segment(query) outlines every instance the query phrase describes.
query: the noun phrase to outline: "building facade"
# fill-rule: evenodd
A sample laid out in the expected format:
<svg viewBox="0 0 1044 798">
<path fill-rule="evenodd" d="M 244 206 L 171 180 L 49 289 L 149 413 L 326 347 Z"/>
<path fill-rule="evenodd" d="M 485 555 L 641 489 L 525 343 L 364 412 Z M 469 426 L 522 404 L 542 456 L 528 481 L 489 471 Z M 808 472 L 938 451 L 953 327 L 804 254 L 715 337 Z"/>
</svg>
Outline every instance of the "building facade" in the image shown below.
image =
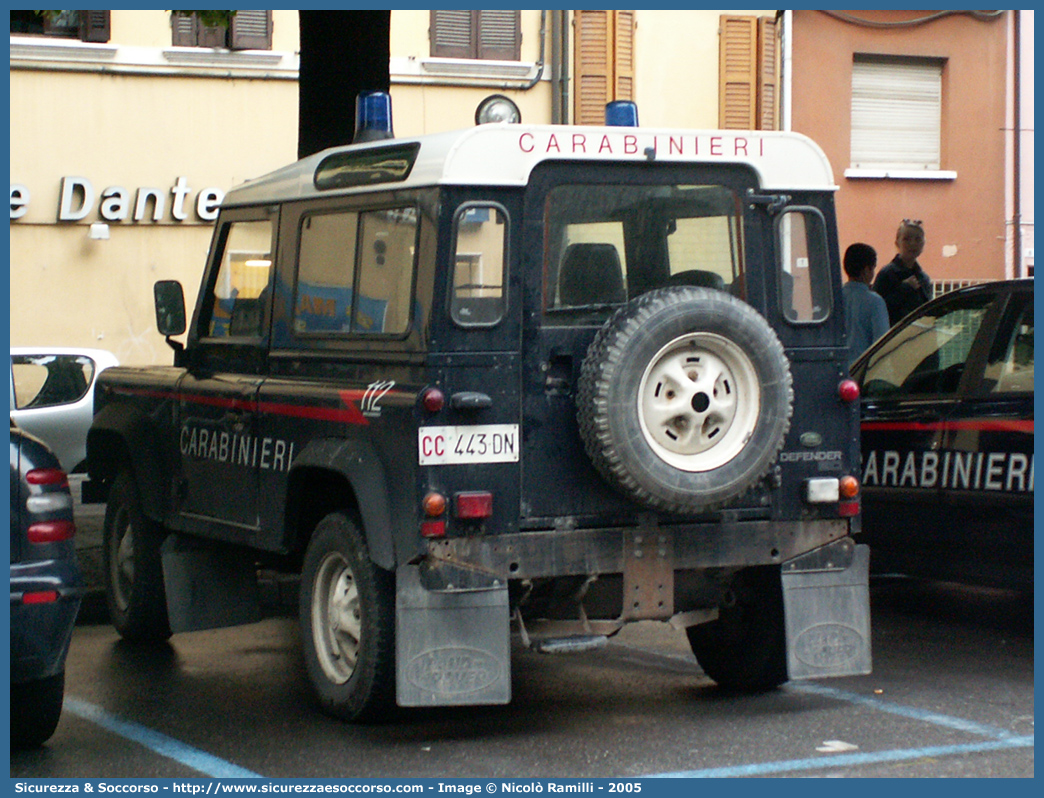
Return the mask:
<svg viewBox="0 0 1044 798">
<path fill-rule="evenodd" d="M 1032 95 L 1025 83 L 1032 85 L 1032 12 L 992 11 L 801 11 L 789 12 L 789 110 L 791 128 L 811 136 L 826 150 L 839 185 L 837 208 L 842 248 L 858 240 L 876 247 L 881 266 L 893 257 L 897 226 L 903 218 L 923 220 L 927 244 L 920 261 L 941 291 L 964 283 L 1032 275 Z"/>
<path fill-rule="evenodd" d="M 155 331 L 151 288 L 157 279 L 180 279 L 192 307 L 218 204 L 228 188 L 293 161 L 297 154 L 300 28 L 297 11 L 239 11 L 228 29 L 196 15 L 184 18 L 161 10 L 60 12 L 58 16 L 12 11 L 10 50 L 11 121 L 10 328 L 11 345 L 61 345 L 108 348 L 124 363 L 168 362 L 169 350 Z M 600 121 L 606 100 L 635 99 L 644 125 L 718 127 L 719 22 L 722 11 L 392 11 L 389 68 L 396 135 L 413 135 L 474 125 L 476 105 L 493 93 L 510 97 L 526 122 Z M 735 17 L 772 17 L 773 11 L 728 12 Z"/>
</svg>

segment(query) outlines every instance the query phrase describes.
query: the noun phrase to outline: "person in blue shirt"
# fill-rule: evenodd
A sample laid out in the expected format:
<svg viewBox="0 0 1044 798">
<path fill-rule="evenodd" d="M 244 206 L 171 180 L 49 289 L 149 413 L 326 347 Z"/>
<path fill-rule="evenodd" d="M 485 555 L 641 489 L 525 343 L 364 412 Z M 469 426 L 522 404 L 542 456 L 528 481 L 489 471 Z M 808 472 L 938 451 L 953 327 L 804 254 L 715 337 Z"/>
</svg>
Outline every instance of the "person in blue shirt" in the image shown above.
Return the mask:
<svg viewBox="0 0 1044 798">
<path fill-rule="evenodd" d="M 874 248 L 864 243 L 854 243 L 846 249 L 843 260 L 843 267 L 849 279 L 842 289 L 850 364 L 856 360 L 868 347 L 886 332 L 889 327 L 888 310 L 884 299 L 871 289 L 878 257 Z"/>
</svg>

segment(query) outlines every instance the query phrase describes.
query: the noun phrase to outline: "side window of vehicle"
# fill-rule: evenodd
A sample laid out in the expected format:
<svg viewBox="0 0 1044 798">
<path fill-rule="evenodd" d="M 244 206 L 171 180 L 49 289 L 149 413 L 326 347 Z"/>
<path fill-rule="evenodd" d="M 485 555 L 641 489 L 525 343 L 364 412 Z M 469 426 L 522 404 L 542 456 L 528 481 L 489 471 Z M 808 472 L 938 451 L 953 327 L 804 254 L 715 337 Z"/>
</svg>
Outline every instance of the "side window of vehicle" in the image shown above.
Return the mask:
<svg viewBox="0 0 1044 798">
<path fill-rule="evenodd" d="M 1032 393 L 1034 388 L 1034 306 L 1031 300 L 1026 303 L 1016 319 L 1010 338 L 1005 341 L 998 341 L 985 372 L 985 383 L 991 393 Z"/>
<path fill-rule="evenodd" d="M 214 338 L 249 337 L 260 337 L 264 330 L 264 307 L 272 269 L 273 223 L 267 220 L 235 221 L 228 224 L 224 234 L 219 271 L 214 286 L 207 335 Z"/>
<path fill-rule="evenodd" d="M 11 355 L 16 409 L 42 408 L 74 403 L 84 397 L 93 378 L 95 365 L 91 358 L 78 355 Z"/>
<path fill-rule="evenodd" d="M 297 334 L 343 332 L 350 332 L 358 219 L 358 214 L 354 212 L 307 215 L 302 221 L 299 240 L 297 282 L 294 309 L 294 329 Z"/>
<path fill-rule="evenodd" d="M 408 330 L 413 310 L 413 283 L 417 246 L 418 213 L 412 206 L 359 212 L 353 211 L 310 215 L 303 219 L 299 239 L 297 283 L 294 304 L 294 329 L 296 334 L 399 334 Z"/>
<path fill-rule="evenodd" d="M 817 208 L 795 207 L 786 210 L 776 221 L 776 233 L 779 256 L 780 301 L 784 317 L 793 323 L 814 323 L 823 321 L 830 315 L 832 303 L 831 274 L 826 235 L 826 222 Z"/>
<path fill-rule="evenodd" d="M 508 216 L 500 206 L 484 204 L 468 204 L 459 209 L 454 224 L 454 267 L 450 311 L 452 320 L 461 326 L 493 326 L 503 318 L 506 309 L 507 297 L 505 281 L 506 275 L 508 232 Z"/>
<path fill-rule="evenodd" d="M 862 388 L 862 396 L 896 398 L 912 395 L 947 394 L 955 392 L 960 382 L 966 362 L 987 311 L 995 298 L 990 294 L 963 298 L 916 319 L 891 338 L 868 363 Z"/>
</svg>

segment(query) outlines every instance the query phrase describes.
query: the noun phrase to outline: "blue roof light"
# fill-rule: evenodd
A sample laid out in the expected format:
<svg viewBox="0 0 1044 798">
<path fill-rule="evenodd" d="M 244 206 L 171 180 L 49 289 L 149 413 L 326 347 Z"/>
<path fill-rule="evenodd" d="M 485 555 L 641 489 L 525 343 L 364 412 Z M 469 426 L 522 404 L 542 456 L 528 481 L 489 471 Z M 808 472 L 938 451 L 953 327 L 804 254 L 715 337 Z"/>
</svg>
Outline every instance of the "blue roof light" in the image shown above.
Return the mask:
<svg viewBox="0 0 1044 798">
<path fill-rule="evenodd" d="M 632 101 L 612 101 L 605 106 L 605 124 L 608 126 L 638 127 L 638 114 L 637 105 Z"/>
<path fill-rule="evenodd" d="M 355 132 L 353 143 L 360 143 L 393 138 L 391 102 L 390 96 L 387 92 L 373 91 L 363 91 L 358 94 L 356 99 Z"/>
</svg>

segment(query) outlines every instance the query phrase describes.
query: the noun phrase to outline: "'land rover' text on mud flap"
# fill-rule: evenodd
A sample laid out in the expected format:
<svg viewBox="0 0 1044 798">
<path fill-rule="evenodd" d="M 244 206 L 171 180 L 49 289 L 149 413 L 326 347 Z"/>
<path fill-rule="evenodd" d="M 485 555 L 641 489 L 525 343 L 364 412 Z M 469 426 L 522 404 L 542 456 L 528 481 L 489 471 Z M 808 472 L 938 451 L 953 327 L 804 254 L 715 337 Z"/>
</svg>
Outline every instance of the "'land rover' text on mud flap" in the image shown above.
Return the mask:
<svg viewBox="0 0 1044 798">
<path fill-rule="evenodd" d="M 371 131 L 361 143 L 330 149 L 229 191 L 223 203 L 190 324 L 178 282 L 156 283 L 157 327 L 175 350 L 173 367 L 109 368 L 99 376 L 88 446 L 89 495 L 108 501 L 105 526 L 107 592 L 115 626 L 126 639 L 149 643 L 186 631 L 249 622 L 258 617 L 257 573 L 301 580 L 297 603 L 305 667 L 320 710 L 354 722 L 385 719 L 393 707 L 506 703 L 511 697 L 510 641 L 544 652 L 591 651 L 630 622 L 661 621 L 683 631 L 704 673 L 725 689 L 771 690 L 788 679 L 866 674 L 871 662 L 865 548 L 857 544 L 860 514 L 858 389 L 849 378 L 831 169 L 819 147 L 800 134 L 768 131 L 711 131 L 496 123 L 406 140 Z"/>
</svg>

